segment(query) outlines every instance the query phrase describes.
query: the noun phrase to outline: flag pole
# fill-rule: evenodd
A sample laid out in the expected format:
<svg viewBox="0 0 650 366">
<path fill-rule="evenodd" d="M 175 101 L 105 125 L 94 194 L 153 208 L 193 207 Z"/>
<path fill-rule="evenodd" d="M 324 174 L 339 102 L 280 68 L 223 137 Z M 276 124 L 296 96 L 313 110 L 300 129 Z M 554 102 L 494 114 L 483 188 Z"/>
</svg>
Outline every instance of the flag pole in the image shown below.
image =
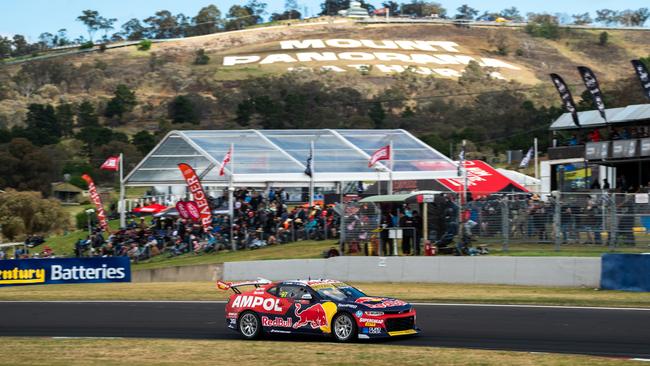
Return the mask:
<svg viewBox="0 0 650 366">
<path fill-rule="evenodd" d="M 536 136 L 534 139 L 534 165 L 535 163 L 534 170 L 534 174 L 536 179 L 539 179 L 538 162 L 538 140 Z"/>
<path fill-rule="evenodd" d="M 391 138 L 389 146 L 389 179 L 388 194 L 391 195 L 393 194 L 393 170 L 394 166 L 393 157 L 393 142 L 392 138 Z"/>
<path fill-rule="evenodd" d="M 231 143 L 230 148 L 230 162 L 231 166 L 230 171 L 228 189 L 228 208 L 230 219 L 230 234 L 231 248 L 234 252 L 237 250 L 235 241 L 234 240 L 234 180 L 234 144 Z"/>
<path fill-rule="evenodd" d="M 311 209 L 314 205 L 314 188 L 315 190 L 314 183 L 314 142 L 312 139 L 310 146 L 310 154 L 311 160 L 310 158 L 309 165 L 311 165 L 307 168 L 309 169 L 311 173 L 310 177 L 309 194 L 309 208 Z"/>
<path fill-rule="evenodd" d="M 125 191 L 124 182 L 123 161 L 123 157 L 124 159 L 123 153 L 120 153 L 119 158 L 119 172 L 120 190 L 118 206 L 120 223 L 120 228 L 126 227 L 125 206 Z"/>
</svg>

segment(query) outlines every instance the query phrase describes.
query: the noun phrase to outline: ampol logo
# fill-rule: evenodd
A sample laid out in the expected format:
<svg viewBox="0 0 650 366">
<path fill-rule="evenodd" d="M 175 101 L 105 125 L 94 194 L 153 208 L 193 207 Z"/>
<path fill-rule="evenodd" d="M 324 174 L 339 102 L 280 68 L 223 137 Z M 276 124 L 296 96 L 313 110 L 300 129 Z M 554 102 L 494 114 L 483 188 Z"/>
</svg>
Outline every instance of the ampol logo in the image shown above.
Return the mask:
<svg viewBox="0 0 650 366">
<path fill-rule="evenodd" d="M 241 295 L 236 297 L 231 306 L 234 308 L 253 308 L 261 306 L 264 310 L 269 311 L 282 311 L 282 307 L 279 305 L 280 299 L 267 298 L 265 299 L 259 296 L 253 296 Z"/>
</svg>

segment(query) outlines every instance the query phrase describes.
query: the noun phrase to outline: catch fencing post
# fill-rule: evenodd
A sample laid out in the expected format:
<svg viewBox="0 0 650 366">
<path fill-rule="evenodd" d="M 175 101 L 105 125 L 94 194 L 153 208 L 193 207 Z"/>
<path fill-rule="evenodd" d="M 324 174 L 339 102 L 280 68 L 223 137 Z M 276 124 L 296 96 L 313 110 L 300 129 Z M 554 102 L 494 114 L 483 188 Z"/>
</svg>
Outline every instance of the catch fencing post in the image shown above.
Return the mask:
<svg viewBox="0 0 650 366">
<path fill-rule="evenodd" d="M 562 229 L 561 224 L 561 192 L 555 191 L 553 195 L 555 203 L 554 207 L 553 224 L 555 235 L 555 251 L 560 251 L 561 237 L 562 233 L 561 232 Z"/>
<path fill-rule="evenodd" d="M 503 198 L 501 203 L 502 221 L 502 234 L 504 239 L 503 244 L 503 251 L 506 252 L 508 251 L 509 241 L 510 228 L 509 221 L 509 202 L 507 198 Z"/>
</svg>

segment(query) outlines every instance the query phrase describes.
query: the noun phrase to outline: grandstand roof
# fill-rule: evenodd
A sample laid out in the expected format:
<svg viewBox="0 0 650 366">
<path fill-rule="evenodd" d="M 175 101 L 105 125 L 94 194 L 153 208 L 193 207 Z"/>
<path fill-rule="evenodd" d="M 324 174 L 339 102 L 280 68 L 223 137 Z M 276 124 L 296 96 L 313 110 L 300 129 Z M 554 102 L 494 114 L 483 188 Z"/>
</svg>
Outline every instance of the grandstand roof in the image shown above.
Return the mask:
<svg viewBox="0 0 650 366">
<path fill-rule="evenodd" d="M 450 178 L 457 177 L 457 167 L 451 160 L 404 130 L 320 130 L 208 130 L 172 131 L 125 177 L 125 184 L 133 186 L 168 185 L 185 185 L 184 180 L 176 164 L 185 163 L 193 166 L 205 185 L 227 185 L 231 176 L 234 184 L 259 183 L 310 183 L 310 177 L 304 173 L 312 140 L 314 144 L 313 162 L 314 182 L 321 183 L 367 180 L 388 180 L 390 175 L 389 164 L 385 161 L 378 162 L 373 169 L 368 167 L 368 161 L 373 152 L 382 147 L 393 143 L 394 159 L 392 175 L 394 180 Z M 231 163 L 226 164 L 224 177 L 219 175 L 222 161 L 231 144 L 235 145 Z"/>
<path fill-rule="evenodd" d="M 608 121 L 606 121 L 602 118 L 597 110 L 578 112 L 579 121 L 583 128 L 594 128 L 607 126 L 608 124 L 632 123 L 637 122 L 650 121 L 650 104 L 640 104 L 638 105 L 631 105 L 624 107 L 606 109 L 606 114 Z M 570 113 L 565 113 L 550 125 L 550 130 L 564 130 L 577 129 L 574 123 Z"/>
</svg>

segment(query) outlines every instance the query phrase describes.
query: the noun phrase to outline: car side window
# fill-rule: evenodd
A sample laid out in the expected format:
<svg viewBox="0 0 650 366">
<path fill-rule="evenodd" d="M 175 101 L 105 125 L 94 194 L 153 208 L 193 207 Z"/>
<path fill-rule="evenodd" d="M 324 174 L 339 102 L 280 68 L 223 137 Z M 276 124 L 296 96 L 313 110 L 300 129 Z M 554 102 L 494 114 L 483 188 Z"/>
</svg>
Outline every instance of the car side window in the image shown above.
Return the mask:
<svg viewBox="0 0 650 366">
<path fill-rule="evenodd" d="M 268 293 L 274 296 L 278 296 L 278 287 L 276 286 L 273 287 L 267 290 L 267 294 Z"/>
<path fill-rule="evenodd" d="M 279 285 L 278 288 L 278 296 L 282 298 L 289 298 L 295 300 L 297 300 L 301 298 L 303 294 L 307 291 L 303 286 L 293 285 Z"/>
</svg>

